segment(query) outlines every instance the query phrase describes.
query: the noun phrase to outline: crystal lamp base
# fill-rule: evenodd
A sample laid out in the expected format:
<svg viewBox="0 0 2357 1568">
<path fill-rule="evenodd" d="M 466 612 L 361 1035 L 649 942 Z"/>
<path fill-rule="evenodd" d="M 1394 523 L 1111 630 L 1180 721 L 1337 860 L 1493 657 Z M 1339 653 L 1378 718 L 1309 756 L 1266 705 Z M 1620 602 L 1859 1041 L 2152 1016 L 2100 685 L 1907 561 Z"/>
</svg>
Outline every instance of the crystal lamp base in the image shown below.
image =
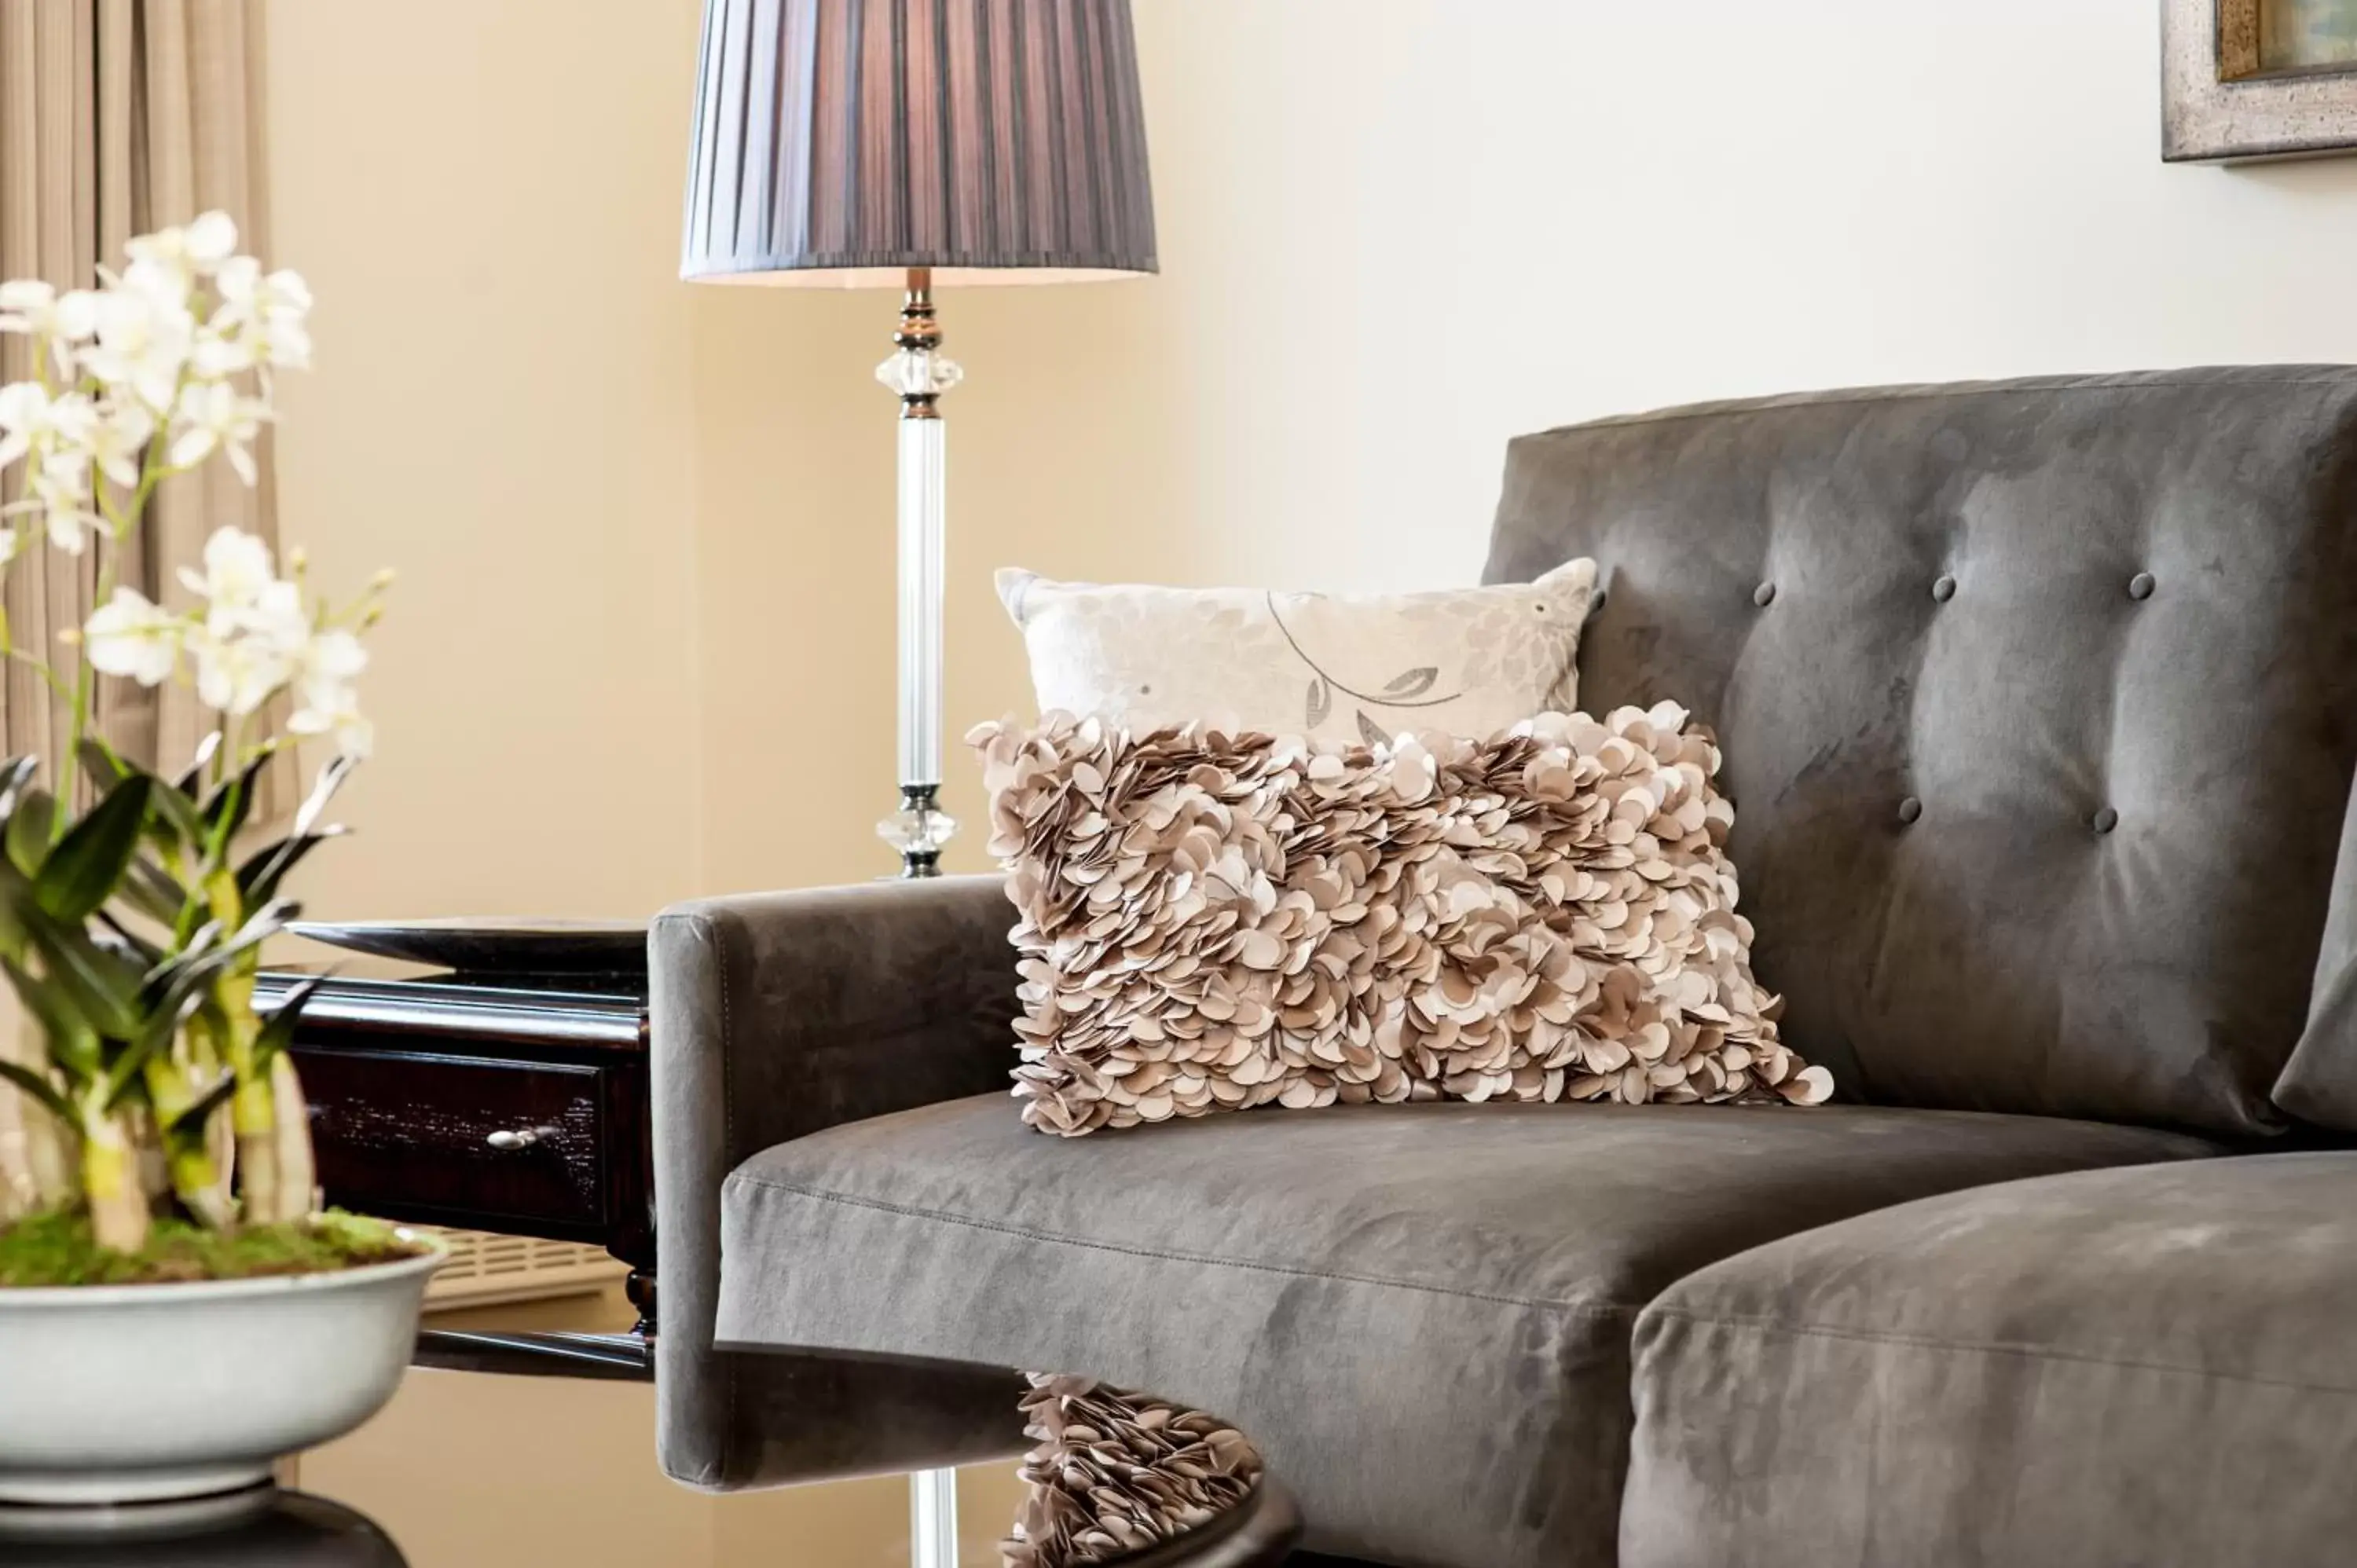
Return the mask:
<svg viewBox="0 0 2357 1568">
<path fill-rule="evenodd" d="M 877 824 L 877 835 L 899 852 L 903 859 L 903 877 L 919 877 L 938 875 L 939 854 L 959 826 L 954 819 L 936 807 L 937 785 L 902 786 L 901 809 Z"/>
</svg>

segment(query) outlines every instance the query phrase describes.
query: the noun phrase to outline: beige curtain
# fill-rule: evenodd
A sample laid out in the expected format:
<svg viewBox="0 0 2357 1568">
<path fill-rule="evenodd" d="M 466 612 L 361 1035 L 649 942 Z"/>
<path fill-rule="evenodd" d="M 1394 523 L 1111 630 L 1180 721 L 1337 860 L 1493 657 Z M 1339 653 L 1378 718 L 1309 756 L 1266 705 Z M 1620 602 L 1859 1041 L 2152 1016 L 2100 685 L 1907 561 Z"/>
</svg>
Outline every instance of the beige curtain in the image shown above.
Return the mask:
<svg viewBox="0 0 2357 1568">
<path fill-rule="evenodd" d="M 119 266 L 128 238 L 218 207 L 237 220 L 247 250 L 269 261 L 264 125 L 264 0 L 0 0 L 0 278 L 39 276 L 61 288 L 89 285 L 100 262 Z M 214 529 L 232 523 L 275 542 L 274 482 L 266 435 L 256 450 L 263 479 L 250 490 L 221 463 L 170 482 L 152 506 L 137 561 L 122 564 L 123 578 L 158 598 Z M 24 556 L 5 576 L 4 603 L 16 645 L 55 650 L 57 633 L 83 620 L 92 605 L 95 563 L 44 550 Z M 187 690 L 106 682 L 99 695 L 99 723 L 130 756 L 170 768 L 191 752 L 206 724 Z M 0 685 L 0 753 L 13 755 L 61 744 L 65 717 L 36 674 L 12 660 Z M 0 1221 L 33 1196 L 26 1134 L 13 1094 L 0 1093 Z M 23 379 L 31 367 L 24 338 L 0 335 L 0 382 Z M 17 1048 L 12 997 L 0 997 L 0 1052 Z M 272 779 L 260 805 L 269 814 L 285 787 Z"/>
<path fill-rule="evenodd" d="M 98 264 L 120 265 L 130 237 L 220 208 L 238 221 L 245 248 L 269 261 L 263 90 L 264 0 L 0 0 L 0 277 L 40 276 L 61 288 L 89 285 Z M 264 441 L 260 485 L 249 490 L 221 463 L 169 483 L 152 508 L 137 563 L 124 563 L 123 578 L 158 598 L 214 529 L 231 523 L 276 542 L 274 472 Z M 132 756 L 169 768 L 191 752 L 205 723 L 186 689 L 108 682 L 99 700 L 103 731 Z M 18 646 L 53 646 L 57 632 L 82 620 L 91 607 L 94 564 L 45 553 L 26 558 L 5 579 L 5 605 Z M 0 691 L 0 749 L 12 756 L 57 740 L 63 718 L 33 671 L 13 664 Z M 23 338 L 0 338 L 0 381 L 20 379 L 30 368 Z"/>
</svg>

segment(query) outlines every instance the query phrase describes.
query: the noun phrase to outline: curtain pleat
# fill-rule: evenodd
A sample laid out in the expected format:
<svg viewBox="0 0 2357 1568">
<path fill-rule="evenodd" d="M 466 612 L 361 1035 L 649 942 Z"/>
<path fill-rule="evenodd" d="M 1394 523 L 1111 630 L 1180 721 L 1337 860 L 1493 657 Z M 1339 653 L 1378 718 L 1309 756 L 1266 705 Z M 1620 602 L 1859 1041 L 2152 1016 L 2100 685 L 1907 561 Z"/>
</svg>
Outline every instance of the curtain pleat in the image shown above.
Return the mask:
<svg viewBox="0 0 2357 1568">
<path fill-rule="evenodd" d="M 0 0 L 0 277 L 40 276 L 60 283 L 89 276 L 96 258 L 97 142 L 91 0 Z M 7 574 L 1 596 L 15 644 L 27 649 L 54 649 L 56 633 L 87 615 L 93 579 L 91 564 L 42 553 L 30 554 Z M 61 742 L 64 716 L 36 672 L 12 660 L 0 684 L 0 749 L 10 755 Z M 25 379 L 33 372 L 32 348 L 22 336 L 0 336 L 0 383 Z M 0 500 L 14 501 L 21 496 L 21 471 L 0 479 Z"/>
<path fill-rule="evenodd" d="M 0 277 L 39 276 L 61 288 L 89 285 L 100 263 L 119 266 L 128 239 L 218 207 L 238 221 L 245 247 L 269 259 L 261 72 L 264 0 L 0 0 Z M 123 578 L 154 598 L 165 596 L 215 528 L 233 524 L 276 542 L 274 492 L 266 430 L 258 452 L 264 481 L 249 490 L 221 463 L 167 483 L 152 504 L 136 558 L 122 563 Z M 130 756 L 167 767 L 192 751 L 208 722 L 185 686 L 142 689 L 124 681 L 102 682 L 98 721 Z M 19 647 L 54 649 L 56 635 L 88 616 L 95 582 L 95 560 L 39 552 L 6 575 L 4 601 Z M 64 716 L 33 671 L 14 664 L 0 685 L 0 746 L 9 755 L 60 742 Z M 29 345 L 14 334 L 0 341 L 0 380 L 29 374 Z"/>
<path fill-rule="evenodd" d="M 0 0 L 0 278 L 40 277 L 61 288 L 90 285 L 100 263 L 121 265 L 127 239 L 220 208 L 237 220 L 245 249 L 269 261 L 263 85 L 264 0 Z M 175 591 L 177 567 L 198 561 L 205 538 L 231 523 L 276 542 L 274 484 L 267 429 L 256 448 L 263 483 L 249 490 L 221 462 L 167 484 L 151 508 L 136 558 L 121 564 L 123 579 L 156 599 Z M 97 560 L 41 549 L 19 558 L 0 590 L 16 645 L 57 653 L 57 634 L 81 623 L 92 607 Z M 129 756 L 168 768 L 188 755 L 209 725 L 188 689 L 172 684 L 150 690 L 110 679 L 99 689 L 98 723 Z M 0 754 L 59 750 L 66 714 L 33 671 L 12 660 L 0 678 Z M 6 1216 L 24 1164 L 12 1097 L 0 1095 L 0 1218 Z M 26 338 L 0 335 L 0 383 L 26 378 L 33 367 Z M 258 803 L 265 818 L 282 812 L 289 789 L 282 769 L 273 768 Z M 11 1049 L 14 1031 L 0 1024 L 0 1052 Z M 18 499 L 13 475 L 0 499 Z"/>
</svg>

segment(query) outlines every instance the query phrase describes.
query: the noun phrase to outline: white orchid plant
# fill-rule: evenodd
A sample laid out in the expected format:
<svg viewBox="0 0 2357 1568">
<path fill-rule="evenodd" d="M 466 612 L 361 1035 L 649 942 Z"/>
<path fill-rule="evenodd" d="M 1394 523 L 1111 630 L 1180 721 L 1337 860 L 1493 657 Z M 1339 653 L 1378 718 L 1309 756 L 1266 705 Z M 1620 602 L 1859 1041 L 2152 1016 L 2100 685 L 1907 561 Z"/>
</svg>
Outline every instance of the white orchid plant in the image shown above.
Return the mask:
<svg viewBox="0 0 2357 1568">
<path fill-rule="evenodd" d="M 38 671 L 66 715 L 63 746 L 0 764 L 0 962 L 41 1043 L 38 1060 L 0 1060 L 0 1079 L 30 1103 L 28 1181 L 40 1203 L 84 1208 L 100 1247 L 135 1253 L 159 1215 L 221 1230 L 304 1221 L 316 1203 L 307 1119 L 286 1047 L 304 994 L 263 1019 L 253 1001 L 260 945 L 295 912 L 278 886 L 308 849 L 342 830 L 319 823 L 328 800 L 371 740 L 354 693 L 388 578 L 340 606 L 313 596 L 299 552 L 281 576 L 264 539 L 223 527 L 154 599 L 122 580 L 159 486 L 217 459 L 256 484 L 255 440 L 273 419 L 274 374 L 308 366 L 310 294 L 300 277 L 238 252 L 234 223 L 216 212 L 131 242 L 127 265 L 72 292 L 31 280 L 0 283 L 0 331 L 30 338 L 32 377 L 0 387 L 0 564 L 43 548 L 87 560 L 97 608 L 53 648 L 19 647 L 0 612 L 0 655 Z M 101 677 L 188 688 L 215 719 L 186 768 L 161 776 L 123 756 L 99 724 Z M 270 766 L 307 736 L 328 756 L 293 822 L 257 844 L 256 795 Z"/>
</svg>

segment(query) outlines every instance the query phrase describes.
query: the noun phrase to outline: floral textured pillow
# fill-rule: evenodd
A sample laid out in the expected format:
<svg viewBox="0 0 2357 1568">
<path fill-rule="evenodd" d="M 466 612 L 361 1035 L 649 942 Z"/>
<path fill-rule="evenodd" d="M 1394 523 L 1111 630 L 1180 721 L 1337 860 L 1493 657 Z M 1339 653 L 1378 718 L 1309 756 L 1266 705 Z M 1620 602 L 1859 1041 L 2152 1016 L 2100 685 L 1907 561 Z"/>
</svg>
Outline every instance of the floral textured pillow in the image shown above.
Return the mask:
<svg viewBox="0 0 2357 1568">
<path fill-rule="evenodd" d="M 1774 1021 L 1781 1004 L 1754 983 L 1734 869 L 1721 849 L 1733 811 L 1711 785 L 1720 758 L 1710 735 L 1666 703 L 1595 718 L 1548 713 L 1480 741 L 1408 735 L 1372 746 L 1178 726 L 1139 736 L 1054 713 L 1032 731 L 1000 723 L 973 732 L 993 798 L 993 853 L 1004 858 L 1017 910 L 1023 1060 L 1014 1075 L 1028 1122 L 1063 1135 L 1253 1105 L 1442 1099 L 1824 1101 L 1834 1085 L 1780 1044 Z"/>
<path fill-rule="evenodd" d="M 1091 714 L 1135 734 L 1191 722 L 1340 741 L 1376 742 L 1404 729 L 1486 735 L 1541 712 L 1577 706 L 1576 657 L 1580 631 L 1594 597 L 1595 563 L 1579 558 L 1532 582 L 1407 594 L 1359 596 L 1060 583 L 1010 567 L 996 575 L 1002 600 L 1023 632 L 1039 710 Z"/>
</svg>

